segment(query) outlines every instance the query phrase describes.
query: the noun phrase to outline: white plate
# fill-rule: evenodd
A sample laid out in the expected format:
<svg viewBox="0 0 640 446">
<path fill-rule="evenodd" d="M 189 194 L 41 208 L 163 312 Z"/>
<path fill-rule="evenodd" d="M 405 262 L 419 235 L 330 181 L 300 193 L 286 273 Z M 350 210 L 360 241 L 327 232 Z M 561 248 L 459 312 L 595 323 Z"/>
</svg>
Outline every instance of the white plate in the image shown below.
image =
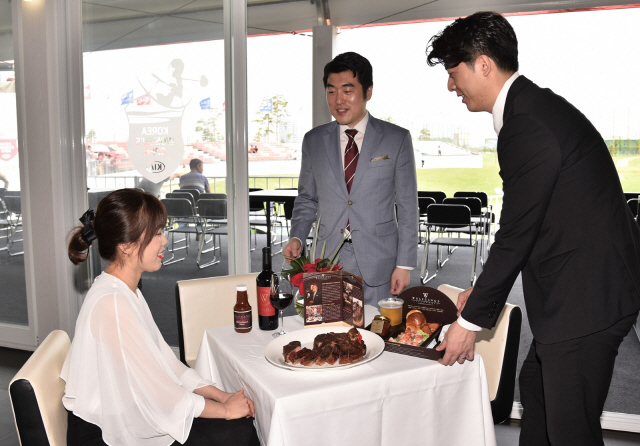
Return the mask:
<svg viewBox="0 0 640 446">
<path fill-rule="evenodd" d="M 316 336 L 323 333 L 333 332 L 337 333 L 346 332 L 352 327 L 328 327 L 316 327 L 299 330 L 285 334 L 271 341 L 267 346 L 265 350 L 265 356 L 267 360 L 275 366 L 291 370 L 300 371 L 316 371 L 339 370 L 353 367 L 370 362 L 382 354 L 385 346 L 381 337 L 376 334 L 366 330 L 358 329 L 367 348 L 367 352 L 361 361 L 350 364 L 339 364 L 337 361 L 333 366 L 326 363 L 321 366 L 314 365 L 310 366 L 296 365 L 285 363 L 283 355 L 283 347 L 293 341 L 300 341 L 302 347 L 313 348 L 313 342 Z"/>
</svg>

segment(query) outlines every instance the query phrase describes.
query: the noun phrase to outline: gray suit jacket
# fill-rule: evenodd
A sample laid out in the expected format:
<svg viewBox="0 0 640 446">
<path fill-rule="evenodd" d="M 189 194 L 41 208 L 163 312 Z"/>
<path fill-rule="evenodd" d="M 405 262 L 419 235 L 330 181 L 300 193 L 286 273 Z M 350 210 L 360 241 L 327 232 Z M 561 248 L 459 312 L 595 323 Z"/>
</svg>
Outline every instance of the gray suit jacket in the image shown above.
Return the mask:
<svg viewBox="0 0 640 446">
<path fill-rule="evenodd" d="M 390 123 L 376 119 L 370 115 L 351 191 L 347 191 L 344 177 L 340 146 L 339 124 L 335 121 L 315 128 L 306 134 L 303 143 L 299 190 L 293 213 L 291 236 L 305 241 L 313 223 L 320 217 L 318 233 L 318 250 L 326 240 L 326 256 L 330 255 L 343 238 L 343 230 L 350 221 L 352 240 L 358 266 L 367 285 L 378 286 L 389 282 L 393 271 L 397 265 L 415 267 L 417 263 L 417 231 L 418 213 L 415 159 L 409 131 Z"/>
</svg>

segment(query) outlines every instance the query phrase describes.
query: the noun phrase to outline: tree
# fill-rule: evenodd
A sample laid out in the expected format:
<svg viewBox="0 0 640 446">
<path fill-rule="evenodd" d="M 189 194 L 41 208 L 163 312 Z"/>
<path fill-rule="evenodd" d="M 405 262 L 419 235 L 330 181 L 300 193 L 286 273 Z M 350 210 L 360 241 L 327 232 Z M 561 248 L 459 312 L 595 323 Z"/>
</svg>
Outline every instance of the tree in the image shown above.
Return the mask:
<svg viewBox="0 0 640 446">
<path fill-rule="evenodd" d="M 428 128 L 426 127 L 425 127 L 421 129 L 420 134 L 418 138 L 419 141 L 427 141 L 431 140 L 430 132 Z"/>
<path fill-rule="evenodd" d="M 261 106 L 257 113 L 259 117 L 253 121 L 262 125 L 259 131 L 260 136 L 265 136 L 267 141 L 270 140 L 269 136 L 271 133 L 275 133 L 276 141 L 280 141 L 279 134 L 279 124 L 285 116 L 290 116 L 286 108 L 288 106 L 288 102 L 281 93 L 271 97 L 265 97 Z M 271 130 L 273 125 L 276 130 Z"/>
<path fill-rule="evenodd" d="M 196 131 L 201 132 L 201 138 L 203 142 L 208 142 L 222 140 L 224 139 L 223 134 L 219 130 L 220 127 L 218 123 L 219 120 L 222 115 L 221 111 L 217 109 L 210 109 L 210 115 L 211 117 L 205 120 L 203 119 L 197 121 Z"/>
<path fill-rule="evenodd" d="M 394 119 L 390 116 L 385 117 L 381 118 L 382 120 L 390 123 L 395 124 L 395 123 Z"/>
<path fill-rule="evenodd" d="M 614 138 L 609 146 L 609 151 L 612 156 L 617 154 L 616 140 Z"/>
<path fill-rule="evenodd" d="M 88 142 L 92 142 L 94 141 L 96 137 L 96 133 L 94 129 L 92 129 L 87 133 L 86 137 L 86 141 Z"/>
</svg>

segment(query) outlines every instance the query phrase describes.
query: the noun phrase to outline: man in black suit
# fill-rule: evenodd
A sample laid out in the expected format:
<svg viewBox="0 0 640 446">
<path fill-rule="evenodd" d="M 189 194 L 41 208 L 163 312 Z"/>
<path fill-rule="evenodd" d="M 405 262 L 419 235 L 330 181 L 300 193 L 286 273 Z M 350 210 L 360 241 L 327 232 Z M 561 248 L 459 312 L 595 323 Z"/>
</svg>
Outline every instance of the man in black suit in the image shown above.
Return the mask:
<svg viewBox="0 0 640 446">
<path fill-rule="evenodd" d="M 476 331 L 494 326 L 516 277 L 521 273 L 528 316 L 534 339 L 520 374 L 520 393 L 524 409 L 520 445 L 603 445 L 600 418 L 609 387 L 619 345 L 631 329 L 640 308 L 640 231 L 627 207 L 615 167 L 603 139 L 586 117 L 564 99 L 547 89 L 542 89 L 518 73 L 517 40 L 512 27 L 501 15 L 489 12 L 481 12 L 456 21 L 431 39 L 427 59 L 430 66 L 442 63 L 449 73 L 448 88 L 459 96 L 470 111 L 492 112 L 498 138 L 498 152 L 504 195 L 500 226 L 483 271 L 474 287 L 460 294 L 458 303 L 459 319 L 450 328 L 439 350 L 447 350 L 441 361 L 447 365 L 472 359 Z"/>
</svg>

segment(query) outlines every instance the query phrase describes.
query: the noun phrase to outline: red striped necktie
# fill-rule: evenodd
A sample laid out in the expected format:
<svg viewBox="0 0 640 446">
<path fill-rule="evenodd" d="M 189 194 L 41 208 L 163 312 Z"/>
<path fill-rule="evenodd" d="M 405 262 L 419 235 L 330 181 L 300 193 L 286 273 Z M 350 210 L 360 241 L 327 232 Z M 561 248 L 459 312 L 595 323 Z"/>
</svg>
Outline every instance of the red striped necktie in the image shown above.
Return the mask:
<svg viewBox="0 0 640 446">
<path fill-rule="evenodd" d="M 348 137 L 348 141 L 345 152 L 344 167 L 345 180 L 347 189 L 350 192 L 358 161 L 359 153 L 357 145 L 354 138 L 358 131 L 354 129 L 344 130 Z"/>
<path fill-rule="evenodd" d="M 345 151 L 344 170 L 346 186 L 349 193 L 353 182 L 359 157 L 359 153 L 357 145 L 354 138 L 358 131 L 354 129 L 344 130 L 348 137 L 348 142 Z M 346 229 L 350 232 L 350 223 L 348 220 Z"/>
</svg>

